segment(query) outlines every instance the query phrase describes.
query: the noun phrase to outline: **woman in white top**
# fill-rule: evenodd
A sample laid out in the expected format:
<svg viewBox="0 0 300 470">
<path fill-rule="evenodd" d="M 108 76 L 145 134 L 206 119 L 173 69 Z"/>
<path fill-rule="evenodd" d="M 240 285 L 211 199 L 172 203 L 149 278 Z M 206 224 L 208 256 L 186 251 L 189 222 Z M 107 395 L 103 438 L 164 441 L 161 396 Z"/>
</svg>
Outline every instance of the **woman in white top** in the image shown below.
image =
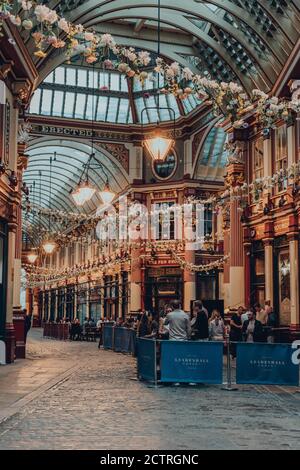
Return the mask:
<svg viewBox="0 0 300 470">
<path fill-rule="evenodd" d="M 210 340 L 215 341 L 222 341 L 224 340 L 225 328 L 224 322 L 218 310 L 213 310 L 212 315 L 209 322 L 209 326 Z"/>
</svg>

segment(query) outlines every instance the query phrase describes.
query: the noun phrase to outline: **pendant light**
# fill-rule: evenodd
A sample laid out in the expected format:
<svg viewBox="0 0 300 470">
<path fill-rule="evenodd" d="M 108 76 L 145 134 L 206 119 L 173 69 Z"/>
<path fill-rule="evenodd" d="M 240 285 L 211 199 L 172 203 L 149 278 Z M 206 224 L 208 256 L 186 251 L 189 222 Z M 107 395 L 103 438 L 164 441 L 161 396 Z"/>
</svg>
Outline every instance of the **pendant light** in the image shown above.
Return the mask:
<svg viewBox="0 0 300 470">
<path fill-rule="evenodd" d="M 157 72 L 158 94 L 157 103 L 157 107 L 152 107 L 144 108 L 141 113 L 142 128 L 144 132 L 144 122 L 143 118 L 145 113 L 148 113 L 149 110 L 156 110 L 158 118 L 157 121 L 157 126 L 154 135 L 150 135 L 144 139 L 144 144 L 151 156 L 154 161 L 164 161 L 168 155 L 171 149 L 174 144 L 174 139 L 167 136 L 161 131 L 160 124 L 160 111 L 166 110 L 173 115 L 174 133 L 175 137 L 175 122 L 176 118 L 174 109 L 169 107 L 160 107 L 160 74 L 161 73 Z M 161 29 L 161 0 L 158 0 L 158 18 L 157 22 L 158 26 L 158 47 L 157 56 L 160 57 Z"/>
<path fill-rule="evenodd" d="M 52 165 L 53 161 L 51 155 L 50 160 L 50 179 L 49 200 L 49 216 L 48 225 L 49 235 L 51 232 L 51 213 L 50 215 L 51 209 L 52 189 Z M 44 251 L 47 255 L 51 255 L 54 251 L 56 247 L 56 243 L 52 240 L 49 238 L 48 240 L 44 241 L 42 246 Z M 54 154 L 54 160 L 56 160 L 56 151 Z"/>
</svg>

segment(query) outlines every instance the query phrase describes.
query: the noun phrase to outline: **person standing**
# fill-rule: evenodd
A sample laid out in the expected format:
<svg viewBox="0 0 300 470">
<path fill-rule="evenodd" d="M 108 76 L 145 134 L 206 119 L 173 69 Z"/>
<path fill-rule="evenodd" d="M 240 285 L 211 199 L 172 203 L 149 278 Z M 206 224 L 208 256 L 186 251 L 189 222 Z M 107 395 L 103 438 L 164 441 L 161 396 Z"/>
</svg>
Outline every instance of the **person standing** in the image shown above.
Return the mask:
<svg viewBox="0 0 300 470">
<path fill-rule="evenodd" d="M 245 342 L 251 343 L 256 342 L 262 342 L 263 340 L 263 328 L 261 322 L 256 319 L 256 313 L 253 309 L 250 313 L 249 318 L 248 320 L 244 322 L 242 330 L 243 337 Z"/>
<path fill-rule="evenodd" d="M 25 335 L 24 341 L 26 345 L 27 337 L 28 333 L 31 328 L 32 316 L 32 314 L 28 313 L 27 315 L 27 310 L 25 309 L 22 311 L 26 314 L 25 319 L 24 331 Z"/>
<path fill-rule="evenodd" d="M 242 323 L 241 316 L 243 311 L 243 307 L 239 307 L 236 313 L 233 314 L 231 318 L 230 325 L 230 333 L 229 337 L 231 342 L 230 347 L 231 354 L 233 359 L 236 358 L 236 342 L 241 342 L 242 340 Z"/>
<path fill-rule="evenodd" d="M 268 309 L 266 309 L 268 316 L 267 320 L 266 335 L 266 341 L 269 343 L 274 343 L 275 341 L 274 327 L 275 329 L 277 326 L 277 317 L 272 307 L 269 304 Z"/>
<path fill-rule="evenodd" d="M 143 312 L 139 321 L 138 328 L 137 326 L 137 331 L 138 337 L 143 337 L 147 336 L 150 332 L 150 325 L 148 312 L 144 311 Z"/>
<path fill-rule="evenodd" d="M 173 311 L 167 314 L 165 321 L 165 325 L 169 325 L 169 339 L 179 341 L 185 341 L 189 339 L 191 335 L 191 328 L 190 319 L 188 315 L 182 310 L 181 302 L 178 300 L 174 300 L 171 306 Z"/>
<path fill-rule="evenodd" d="M 225 333 L 225 327 L 224 322 L 219 311 L 217 310 L 213 310 L 211 320 L 210 318 L 209 327 L 210 339 L 213 341 L 224 341 Z"/>
<path fill-rule="evenodd" d="M 256 303 L 254 306 L 256 314 L 256 318 L 258 322 L 259 320 L 263 326 L 266 326 L 267 322 L 268 314 L 265 309 L 263 309 L 259 303 Z"/>
<path fill-rule="evenodd" d="M 193 310 L 193 323 L 192 330 L 191 339 L 197 341 L 208 341 L 209 337 L 208 316 L 203 308 L 203 305 L 201 301 L 197 302 L 194 303 Z"/>
</svg>

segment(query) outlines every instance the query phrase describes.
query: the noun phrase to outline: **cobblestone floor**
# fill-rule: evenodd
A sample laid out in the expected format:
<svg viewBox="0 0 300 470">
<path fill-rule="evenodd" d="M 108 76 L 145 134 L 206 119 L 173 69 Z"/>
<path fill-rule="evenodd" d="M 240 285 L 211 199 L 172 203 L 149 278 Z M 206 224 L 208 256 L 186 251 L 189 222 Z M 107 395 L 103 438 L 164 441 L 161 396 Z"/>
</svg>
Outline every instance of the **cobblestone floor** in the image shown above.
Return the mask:
<svg viewBox="0 0 300 470">
<path fill-rule="evenodd" d="M 27 360 L 26 367 L 36 368 L 42 360 L 44 368 L 56 361 L 61 365 L 56 382 L 22 407 L 17 413 L 0 424 L 0 449 L 168 449 L 300 449 L 300 395 L 296 389 L 286 389 L 282 387 L 259 387 L 249 386 L 239 387 L 239 391 L 230 393 L 214 386 L 184 387 L 164 387 L 156 389 L 135 380 L 135 360 L 127 356 L 106 351 L 98 351 L 96 343 L 71 343 L 40 339 L 40 331 L 34 331 L 29 341 L 29 366 Z M 61 377 L 64 363 L 70 372 Z M 0 400 L 3 382 L 0 370 Z"/>
</svg>

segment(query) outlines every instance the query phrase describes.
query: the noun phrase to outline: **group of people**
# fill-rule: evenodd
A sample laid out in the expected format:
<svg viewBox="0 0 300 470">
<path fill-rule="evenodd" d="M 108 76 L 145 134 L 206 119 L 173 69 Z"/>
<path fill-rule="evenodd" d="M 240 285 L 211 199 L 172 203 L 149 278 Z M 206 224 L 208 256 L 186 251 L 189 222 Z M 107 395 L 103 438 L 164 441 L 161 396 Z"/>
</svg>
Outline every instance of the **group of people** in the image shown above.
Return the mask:
<svg viewBox="0 0 300 470">
<path fill-rule="evenodd" d="M 238 308 L 237 312 L 232 315 L 230 323 L 230 341 L 232 342 L 231 349 L 232 356 L 235 357 L 236 353 L 236 348 L 234 343 L 243 341 L 251 343 L 254 342 L 263 342 L 274 343 L 274 329 L 277 325 L 277 317 L 271 305 L 270 301 L 266 301 L 264 308 L 258 303 L 254 304 L 254 306 L 247 309 L 241 306 Z"/>
<path fill-rule="evenodd" d="M 175 299 L 170 305 L 166 305 L 164 309 L 160 312 L 159 322 L 148 312 L 144 311 L 141 316 L 137 329 L 138 337 L 166 339 L 182 341 L 188 340 L 201 341 L 206 341 L 210 340 L 219 341 L 223 341 L 225 336 L 225 325 L 220 313 L 218 310 L 214 310 L 210 318 L 207 310 L 201 301 L 195 301 L 190 315 L 186 313 L 182 310 L 181 302 Z"/>
</svg>

